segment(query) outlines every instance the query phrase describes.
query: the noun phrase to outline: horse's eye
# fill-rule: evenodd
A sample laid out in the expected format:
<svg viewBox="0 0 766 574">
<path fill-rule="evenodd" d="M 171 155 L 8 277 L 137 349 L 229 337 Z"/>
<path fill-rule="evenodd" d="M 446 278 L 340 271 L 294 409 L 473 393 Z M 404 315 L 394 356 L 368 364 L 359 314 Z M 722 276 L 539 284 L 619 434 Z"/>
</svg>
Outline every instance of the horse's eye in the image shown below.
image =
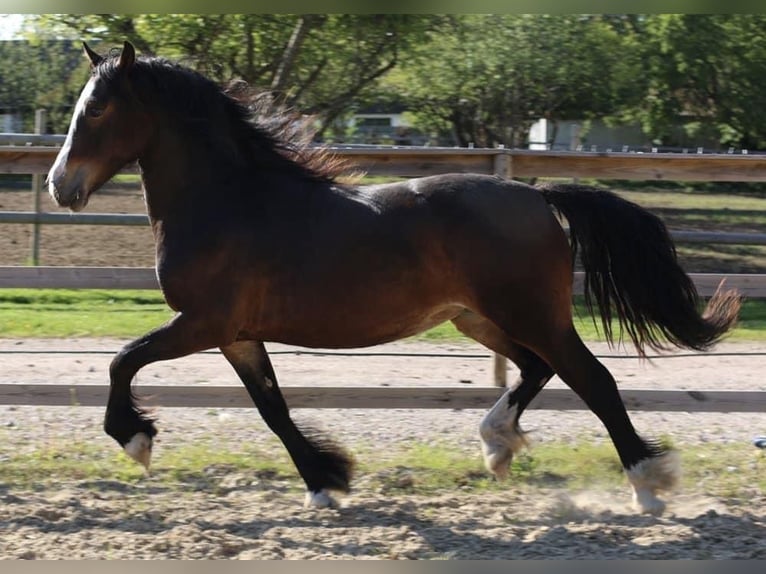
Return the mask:
<svg viewBox="0 0 766 574">
<path fill-rule="evenodd" d="M 98 118 L 102 116 L 104 112 L 105 108 L 99 105 L 90 105 L 86 108 L 86 112 L 88 116 L 94 118 Z"/>
</svg>

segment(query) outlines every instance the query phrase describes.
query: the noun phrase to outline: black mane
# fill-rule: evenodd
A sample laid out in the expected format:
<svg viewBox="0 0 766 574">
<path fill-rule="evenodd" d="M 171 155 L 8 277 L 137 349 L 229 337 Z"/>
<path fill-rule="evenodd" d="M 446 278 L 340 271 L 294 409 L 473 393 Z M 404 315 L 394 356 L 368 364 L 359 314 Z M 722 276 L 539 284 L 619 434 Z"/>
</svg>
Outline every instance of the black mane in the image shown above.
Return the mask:
<svg viewBox="0 0 766 574">
<path fill-rule="evenodd" d="M 349 171 L 347 164 L 323 148 L 310 146 L 313 132 L 306 120 L 274 104 L 269 97 L 239 88 L 229 93 L 216 83 L 197 72 L 176 62 L 161 57 L 140 57 L 129 71 L 131 84 L 137 87 L 134 92 L 145 106 L 160 107 L 165 114 L 172 114 L 192 134 L 199 136 L 229 162 L 250 169 L 277 171 L 324 183 L 335 183 L 336 179 Z M 105 58 L 94 72 L 111 84 L 118 76 L 117 57 Z M 144 93 L 152 94 L 147 98 L 141 98 Z"/>
</svg>

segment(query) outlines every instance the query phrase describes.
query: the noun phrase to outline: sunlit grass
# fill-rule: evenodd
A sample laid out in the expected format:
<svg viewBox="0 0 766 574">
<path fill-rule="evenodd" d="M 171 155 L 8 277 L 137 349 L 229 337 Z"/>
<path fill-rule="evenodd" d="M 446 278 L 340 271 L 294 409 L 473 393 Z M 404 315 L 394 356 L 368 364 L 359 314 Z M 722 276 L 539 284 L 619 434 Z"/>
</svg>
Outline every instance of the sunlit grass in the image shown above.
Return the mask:
<svg viewBox="0 0 766 574">
<path fill-rule="evenodd" d="M 172 316 L 172 312 L 165 303 L 159 291 L 107 290 L 60 290 L 9 289 L 0 291 L 0 337 L 42 338 L 69 337 L 135 337 L 163 323 Z"/>
<path fill-rule="evenodd" d="M 686 190 L 674 190 L 649 189 L 645 190 L 619 190 L 620 195 L 649 209 L 668 209 L 687 210 L 694 216 L 701 211 L 705 210 L 725 215 L 727 213 L 735 219 L 724 218 L 722 223 L 735 224 L 739 222 L 736 218 L 737 213 L 743 211 L 757 214 L 762 224 L 766 224 L 766 197 L 758 197 L 743 195 L 736 195 L 723 192 Z"/>
<path fill-rule="evenodd" d="M 382 453 L 377 448 L 353 445 L 357 465 L 354 482 L 358 489 L 377 493 L 436 495 L 451 490 L 470 492 L 524 491 L 535 488 L 578 490 L 625 488 L 628 484 L 611 442 L 580 438 L 569 441 L 540 443 L 515 456 L 507 482 L 496 481 L 485 470 L 478 450 L 469 452 L 444 444 L 408 443 Z M 305 488 L 287 454 L 279 449 L 266 451 L 250 445 L 221 445 L 203 441 L 192 445 L 158 449 L 150 475 L 111 444 L 92 445 L 64 440 L 50 441 L 44 446 L 19 452 L 18 443 L 13 443 L 13 431 L 3 430 L 0 448 L 0 483 L 8 487 L 42 489 L 56 484 L 77 481 L 116 481 L 130 485 L 151 484 L 174 490 L 194 489 L 218 494 L 226 477 L 236 474 L 258 481 L 279 483 L 297 492 Z M 748 444 L 727 445 L 707 443 L 680 448 L 683 472 L 680 489 L 684 491 L 704 490 L 705 494 L 737 501 L 766 488 L 766 457 Z"/>
<path fill-rule="evenodd" d="M 160 292 L 151 290 L 98 290 L 0 289 L 0 337 L 14 338 L 99 337 L 136 337 L 158 326 L 168 320 L 174 314 L 164 302 Z M 728 336 L 732 340 L 766 340 L 766 300 L 745 300 L 737 328 Z M 599 331 L 579 299 L 574 308 L 575 325 L 583 338 L 590 341 L 604 340 Z M 415 340 L 438 341 L 459 341 L 467 339 L 448 322 L 417 336 Z"/>
<path fill-rule="evenodd" d="M 744 301 L 737 326 L 733 331 L 726 336 L 726 340 L 739 341 L 759 341 L 766 340 L 766 301 L 753 299 Z M 573 309 L 575 327 L 582 338 L 587 341 L 601 342 L 605 341 L 599 318 L 596 325 L 579 297 Z M 414 338 L 418 340 L 435 341 L 447 341 L 468 340 L 450 323 L 444 323 Z"/>
</svg>

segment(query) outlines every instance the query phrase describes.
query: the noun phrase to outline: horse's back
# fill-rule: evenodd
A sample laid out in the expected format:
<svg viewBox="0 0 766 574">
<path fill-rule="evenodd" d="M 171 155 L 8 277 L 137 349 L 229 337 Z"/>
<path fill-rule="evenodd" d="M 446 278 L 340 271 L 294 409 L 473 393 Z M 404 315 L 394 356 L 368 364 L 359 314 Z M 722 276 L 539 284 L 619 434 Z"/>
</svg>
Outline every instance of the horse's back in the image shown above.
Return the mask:
<svg viewBox="0 0 766 574">
<path fill-rule="evenodd" d="M 443 174 L 369 189 L 370 196 L 390 212 L 409 211 L 413 221 L 440 235 L 442 240 L 456 256 L 461 253 L 476 263 L 482 263 L 481 251 L 494 260 L 501 256 L 507 265 L 522 263 L 528 265 L 530 259 L 544 256 L 548 258 L 558 253 L 568 261 L 571 255 L 563 230 L 540 191 L 527 184 L 494 176 L 475 174 Z"/>
<path fill-rule="evenodd" d="M 546 202 L 539 190 L 527 184 L 490 175 L 452 173 L 412 179 L 402 182 L 362 187 L 358 192 L 385 213 L 401 212 L 409 208 L 414 213 L 418 206 L 423 207 L 417 215 L 421 218 L 432 216 L 436 221 L 458 227 L 462 224 L 478 223 L 489 233 L 495 233 L 506 236 L 510 233 L 522 236 L 535 229 L 539 232 L 541 225 L 549 225 L 554 222 Z"/>
<path fill-rule="evenodd" d="M 485 296 L 490 291 L 529 291 L 528 284 L 535 283 L 541 296 L 553 296 L 554 292 L 566 296 L 570 293 L 572 266 L 571 250 L 563 229 L 541 192 L 533 186 L 495 176 L 475 174 L 447 174 L 414 179 L 394 184 L 368 188 L 367 193 L 381 208 L 381 217 L 412 239 L 424 256 L 425 266 L 449 294 L 467 304 Z"/>
</svg>

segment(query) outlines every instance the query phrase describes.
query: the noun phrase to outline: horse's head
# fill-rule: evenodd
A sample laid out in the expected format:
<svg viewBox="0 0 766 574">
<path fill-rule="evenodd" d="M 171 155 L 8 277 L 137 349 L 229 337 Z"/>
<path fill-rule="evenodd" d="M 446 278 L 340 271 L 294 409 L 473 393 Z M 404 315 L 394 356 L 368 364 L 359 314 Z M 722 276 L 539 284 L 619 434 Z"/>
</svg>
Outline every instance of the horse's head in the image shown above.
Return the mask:
<svg viewBox="0 0 766 574">
<path fill-rule="evenodd" d="M 84 44 L 84 51 L 91 64 L 91 77 L 83 89 L 76 105 L 65 142 L 48 174 L 49 192 L 58 205 L 79 211 L 85 207 L 91 194 L 107 181 L 125 165 L 136 159 L 148 140 L 151 128 L 148 116 L 131 90 L 131 76 L 134 70 L 136 58 L 134 47 L 127 41 L 119 56 L 103 58 Z"/>
</svg>

